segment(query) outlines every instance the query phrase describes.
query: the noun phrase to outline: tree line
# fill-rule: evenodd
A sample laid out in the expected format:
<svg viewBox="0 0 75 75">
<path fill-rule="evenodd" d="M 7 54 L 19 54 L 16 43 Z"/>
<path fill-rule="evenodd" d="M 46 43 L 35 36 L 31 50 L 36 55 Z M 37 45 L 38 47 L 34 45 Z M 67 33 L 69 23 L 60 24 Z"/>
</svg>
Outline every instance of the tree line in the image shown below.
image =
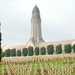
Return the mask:
<svg viewBox="0 0 75 75">
<path fill-rule="evenodd" d="M 23 48 L 21 52 L 21 50 L 17 50 L 17 52 L 15 48 L 13 49 L 8 49 L 4 51 L 6 52 L 2 52 L 1 56 L 4 57 L 6 56 L 7 57 L 22 56 L 22 55 L 25 56 L 33 56 L 34 54 L 37 55 L 43 55 L 48 54 L 49 55 L 54 53 L 54 46 L 52 45 L 48 45 L 47 48 L 43 47 L 40 47 L 42 48 L 36 47 L 34 50 L 34 48 L 30 46 L 27 48 Z M 72 48 L 75 54 L 75 43 L 72 47 L 71 44 L 68 44 L 64 46 L 64 52 L 67 53 L 71 53 L 72 52 Z M 62 45 L 60 44 L 56 46 L 56 54 L 61 54 L 62 52 Z"/>
<path fill-rule="evenodd" d="M 1 61 L 1 55 L 2 51 L 1 46 L 1 39 L 2 41 L 1 35 L 2 35 L 0 31 L 0 63 Z"/>
</svg>

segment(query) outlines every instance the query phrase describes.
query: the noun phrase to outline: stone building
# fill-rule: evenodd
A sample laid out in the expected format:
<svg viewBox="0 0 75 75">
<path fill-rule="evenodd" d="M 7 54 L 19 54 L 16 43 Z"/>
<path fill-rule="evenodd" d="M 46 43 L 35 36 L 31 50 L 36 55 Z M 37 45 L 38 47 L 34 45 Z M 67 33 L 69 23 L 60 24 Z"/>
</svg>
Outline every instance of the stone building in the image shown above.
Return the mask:
<svg viewBox="0 0 75 75">
<path fill-rule="evenodd" d="M 75 43 L 75 39 L 73 40 L 67 40 L 61 41 L 49 42 L 45 42 L 42 37 L 41 26 L 41 20 L 39 8 L 35 5 L 32 11 L 31 24 L 31 36 L 29 40 L 26 45 L 22 45 L 12 46 L 6 46 L 2 47 L 2 50 L 5 51 L 7 49 L 11 49 L 16 48 L 16 50 L 22 49 L 20 50 L 24 49 L 23 48 L 31 46 L 35 48 L 35 47 L 39 47 L 40 48 L 44 46 L 45 47 L 46 47 L 51 44 L 55 45 L 54 46 L 55 49 L 57 45 L 61 44 L 63 49 L 64 47 L 64 45 L 69 44 L 73 45 Z"/>
</svg>

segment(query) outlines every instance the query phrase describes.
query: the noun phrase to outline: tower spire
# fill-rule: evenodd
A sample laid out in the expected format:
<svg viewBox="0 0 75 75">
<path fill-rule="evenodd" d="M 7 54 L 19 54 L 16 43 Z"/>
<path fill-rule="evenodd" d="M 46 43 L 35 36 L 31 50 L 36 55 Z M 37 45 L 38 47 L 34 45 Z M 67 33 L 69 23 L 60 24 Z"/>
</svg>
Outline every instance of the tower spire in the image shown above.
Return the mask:
<svg viewBox="0 0 75 75">
<path fill-rule="evenodd" d="M 30 42 L 34 45 L 34 47 L 38 45 L 40 43 L 45 41 L 42 39 L 41 24 L 40 11 L 38 7 L 36 6 L 38 5 L 35 5 L 32 11 L 31 24 L 31 37 L 27 44 L 28 47 Z"/>
</svg>

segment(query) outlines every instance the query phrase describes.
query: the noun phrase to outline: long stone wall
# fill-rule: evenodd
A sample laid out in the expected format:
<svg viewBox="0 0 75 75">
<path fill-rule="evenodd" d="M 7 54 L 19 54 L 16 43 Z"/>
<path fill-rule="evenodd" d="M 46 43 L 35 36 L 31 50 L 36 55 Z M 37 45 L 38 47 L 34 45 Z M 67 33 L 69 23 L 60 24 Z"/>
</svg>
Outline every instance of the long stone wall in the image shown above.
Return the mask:
<svg viewBox="0 0 75 75">
<path fill-rule="evenodd" d="M 62 45 L 62 49 L 64 49 L 64 46 L 67 44 L 71 44 L 71 45 L 75 44 L 75 39 L 73 40 L 67 40 L 61 41 L 49 42 L 44 42 L 39 45 L 40 48 L 44 46 L 46 49 L 47 47 L 47 46 L 52 44 L 53 46 L 54 44 L 54 49 L 56 49 L 56 46 L 60 44 Z"/>
<path fill-rule="evenodd" d="M 61 44 L 62 46 L 63 51 L 64 49 L 64 45 L 69 44 L 73 45 L 74 43 L 75 45 L 75 39 L 73 40 L 67 40 L 61 41 L 49 42 L 43 42 L 37 45 L 39 48 L 43 47 L 47 48 L 47 46 L 53 44 L 54 45 L 54 49 L 55 49 L 57 45 Z M 2 47 L 2 51 L 5 51 L 7 49 L 11 49 L 16 48 L 16 50 L 20 50 L 18 49 L 23 50 L 21 49 L 26 48 L 26 45 L 17 45 L 15 46 L 6 46 Z M 33 48 L 35 48 L 34 46 Z"/>
</svg>

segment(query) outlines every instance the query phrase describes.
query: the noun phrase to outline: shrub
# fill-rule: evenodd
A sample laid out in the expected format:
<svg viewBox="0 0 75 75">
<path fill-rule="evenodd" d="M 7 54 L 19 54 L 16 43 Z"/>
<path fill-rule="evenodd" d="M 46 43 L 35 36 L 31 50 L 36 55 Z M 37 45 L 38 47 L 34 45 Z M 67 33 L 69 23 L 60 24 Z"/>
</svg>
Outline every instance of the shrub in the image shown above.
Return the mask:
<svg viewBox="0 0 75 75">
<path fill-rule="evenodd" d="M 28 51 L 27 48 L 23 48 L 22 51 L 23 56 L 27 56 Z"/>
<path fill-rule="evenodd" d="M 1 55 L 1 57 L 5 57 L 5 52 L 2 52 Z"/>
<path fill-rule="evenodd" d="M 41 49 L 41 55 L 45 55 L 46 53 L 46 49 L 47 48 L 43 47 Z"/>
<path fill-rule="evenodd" d="M 61 54 L 62 52 L 62 48 L 61 44 L 60 44 L 56 46 L 56 52 L 57 54 Z"/>
<path fill-rule="evenodd" d="M 72 49 L 71 48 L 71 44 L 68 44 L 64 46 L 64 49 L 65 53 L 71 53 Z"/>
<path fill-rule="evenodd" d="M 33 55 L 33 47 L 29 46 L 28 49 L 28 55 L 31 56 Z"/>
<path fill-rule="evenodd" d="M 48 45 L 47 48 L 47 53 L 49 54 L 53 54 L 54 50 L 54 46 L 52 45 Z"/>
<path fill-rule="evenodd" d="M 6 57 L 10 57 L 10 49 L 7 49 L 5 52 Z"/>
<path fill-rule="evenodd" d="M 15 48 L 10 50 L 10 55 L 12 56 L 16 56 L 16 49 Z"/>
<path fill-rule="evenodd" d="M 21 50 L 17 50 L 17 56 L 21 56 Z"/>
<path fill-rule="evenodd" d="M 39 55 L 39 47 L 36 47 L 35 50 L 35 55 Z"/>
<path fill-rule="evenodd" d="M 75 45 L 74 43 L 73 48 L 74 54 L 75 52 Z"/>
</svg>

